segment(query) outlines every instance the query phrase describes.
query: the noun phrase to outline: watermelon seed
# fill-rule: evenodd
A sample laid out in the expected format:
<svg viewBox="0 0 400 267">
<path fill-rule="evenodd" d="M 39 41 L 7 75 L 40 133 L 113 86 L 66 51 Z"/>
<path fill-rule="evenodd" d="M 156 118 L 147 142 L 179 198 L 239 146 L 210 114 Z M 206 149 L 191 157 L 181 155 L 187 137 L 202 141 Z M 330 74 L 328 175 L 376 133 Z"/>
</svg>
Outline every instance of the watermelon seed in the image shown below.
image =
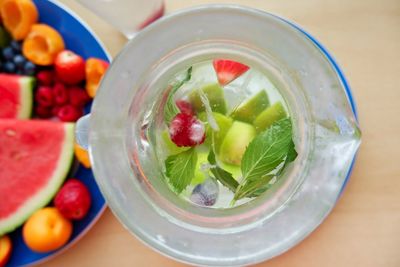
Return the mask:
<svg viewBox="0 0 400 267">
<path fill-rule="evenodd" d="M 15 131 L 11 129 L 7 129 L 5 132 L 7 136 L 11 136 L 11 137 L 16 135 L 16 132 Z"/>
</svg>

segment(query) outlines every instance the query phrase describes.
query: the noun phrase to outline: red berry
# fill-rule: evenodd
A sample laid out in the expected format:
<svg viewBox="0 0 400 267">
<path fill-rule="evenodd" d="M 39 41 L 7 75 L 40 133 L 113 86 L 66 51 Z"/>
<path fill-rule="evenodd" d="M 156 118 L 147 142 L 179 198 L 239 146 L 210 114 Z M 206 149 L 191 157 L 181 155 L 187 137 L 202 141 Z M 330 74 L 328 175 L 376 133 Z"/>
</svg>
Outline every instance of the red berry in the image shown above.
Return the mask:
<svg viewBox="0 0 400 267">
<path fill-rule="evenodd" d="M 35 95 L 35 99 L 36 101 L 40 106 L 49 107 L 53 106 L 54 102 L 54 98 L 53 91 L 50 87 L 42 86 L 40 86 L 37 90 Z"/>
<path fill-rule="evenodd" d="M 77 107 L 84 107 L 87 102 L 90 101 L 90 98 L 85 90 L 79 87 L 75 86 L 73 87 L 68 88 L 69 99 L 69 103 Z"/>
<path fill-rule="evenodd" d="M 53 116 L 57 116 L 60 109 L 60 106 L 54 106 L 51 110 L 51 112 Z"/>
<path fill-rule="evenodd" d="M 48 86 L 52 86 L 53 82 L 54 82 L 54 78 L 55 74 L 53 71 L 49 70 L 41 70 L 43 71 L 39 71 L 36 75 L 36 77 L 38 81 L 39 85 Z"/>
<path fill-rule="evenodd" d="M 64 50 L 58 54 L 56 58 L 54 63 L 57 76 L 60 80 L 66 84 L 71 85 L 77 84 L 85 79 L 85 63 L 83 58 L 73 52 L 68 50 Z"/>
<path fill-rule="evenodd" d="M 195 118 L 194 116 L 182 113 L 177 114 L 171 122 L 169 129 L 170 138 L 178 147 L 185 146 L 195 146 L 200 144 L 204 142 L 205 138 L 205 128 L 203 123 Z"/>
<path fill-rule="evenodd" d="M 195 113 L 191 104 L 188 102 L 184 100 L 177 100 L 176 103 L 177 106 L 181 112 L 182 113 L 190 115 L 195 115 Z"/>
<path fill-rule="evenodd" d="M 75 220 L 79 220 L 85 217 L 88 212 L 91 205 L 91 197 L 89 191 L 85 185 L 80 181 L 76 179 L 71 178 L 64 184 L 55 197 L 54 202 L 55 206 L 65 218 Z"/>
<path fill-rule="evenodd" d="M 47 107 L 38 105 L 38 106 L 35 107 L 35 114 L 40 118 L 49 118 L 53 116 L 51 107 Z"/>
<path fill-rule="evenodd" d="M 62 106 L 58 109 L 57 116 L 61 121 L 68 122 L 74 122 L 78 120 L 83 114 L 83 113 L 82 109 L 69 104 Z"/>
<path fill-rule="evenodd" d="M 54 94 L 54 98 L 56 105 L 60 105 L 65 104 L 67 103 L 69 99 L 69 95 L 66 88 L 64 84 L 60 83 L 56 83 L 53 88 Z"/>
</svg>

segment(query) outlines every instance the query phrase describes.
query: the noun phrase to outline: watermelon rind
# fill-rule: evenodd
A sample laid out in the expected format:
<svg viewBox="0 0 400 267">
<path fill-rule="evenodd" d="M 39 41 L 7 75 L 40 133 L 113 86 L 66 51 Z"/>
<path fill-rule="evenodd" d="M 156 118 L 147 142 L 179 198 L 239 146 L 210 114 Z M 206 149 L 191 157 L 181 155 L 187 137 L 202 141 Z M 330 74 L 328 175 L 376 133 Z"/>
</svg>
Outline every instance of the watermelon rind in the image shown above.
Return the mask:
<svg viewBox="0 0 400 267">
<path fill-rule="evenodd" d="M 53 198 L 65 180 L 70 169 L 73 161 L 74 129 L 74 123 L 64 123 L 65 136 L 61 151 L 59 160 L 53 174 L 48 183 L 26 202 L 26 204 L 22 206 L 14 213 L 7 218 L 0 221 L 0 236 L 6 233 L 8 233 L 14 230 L 23 224 L 34 212 L 48 204 Z M 10 193 L 10 197 L 12 197 L 12 193 Z"/>
<path fill-rule="evenodd" d="M 22 77 L 19 79 L 20 91 L 20 105 L 19 110 L 17 116 L 18 119 L 27 119 L 31 117 L 33 104 L 33 90 L 35 86 L 36 82 L 36 79 L 32 77 Z"/>
</svg>

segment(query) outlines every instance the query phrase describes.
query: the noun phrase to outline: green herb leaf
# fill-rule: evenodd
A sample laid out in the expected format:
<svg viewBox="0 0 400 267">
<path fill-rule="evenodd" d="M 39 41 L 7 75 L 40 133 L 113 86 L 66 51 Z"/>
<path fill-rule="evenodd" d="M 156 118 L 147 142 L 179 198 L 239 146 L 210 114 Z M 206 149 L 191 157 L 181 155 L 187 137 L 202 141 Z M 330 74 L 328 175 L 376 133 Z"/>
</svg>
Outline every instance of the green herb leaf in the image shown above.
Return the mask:
<svg viewBox="0 0 400 267">
<path fill-rule="evenodd" d="M 180 112 L 174 100 L 174 96 L 176 92 L 183 84 L 187 82 L 191 79 L 192 67 L 190 67 L 187 71 L 185 77 L 181 80 L 176 82 L 169 93 L 164 109 L 164 119 L 167 124 L 169 124 L 174 117 Z"/>
<path fill-rule="evenodd" d="M 211 165 L 213 165 L 214 166 L 210 168 L 210 170 L 216 179 L 222 183 L 220 184 L 222 184 L 232 191 L 235 192 L 239 184 L 233 177 L 232 174 L 226 171 L 218 166 L 216 161 L 215 156 L 213 149 L 211 149 L 208 155 L 208 160 Z"/>
<path fill-rule="evenodd" d="M 285 118 L 274 123 L 265 131 L 256 136 L 250 143 L 245 152 L 242 159 L 241 166 L 243 177 L 243 182 L 237 189 L 235 193 L 234 200 L 250 196 L 259 189 L 267 185 L 274 175 L 269 175 L 269 173 L 277 167 L 287 158 L 290 160 L 294 159 L 297 154 L 294 149 L 294 145 L 292 139 L 292 126 L 290 118 Z M 293 151 L 289 152 L 292 143 L 293 145 Z"/>
<path fill-rule="evenodd" d="M 242 185 L 240 185 L 235 194 L 234 197 L 233 201 L 235 201 L 242 198 L 249 197 L 254 197 L 258 196 L 264 192 L 269 188 L 269 184 L 270 180 L 275 176 L 273 175 L 268 175 L 264 176 L 259 178 L 259 179 L 247 182 Z"/>
<path fill-rule="evenodd" d="M 182 192 L 190 183 L 194 176 L 197 160 L 197 154 L 194 148 L 189 149 L 189 150 L 182 152 L 178 154 L 169 156 L 165 161 L 166 175 L 169 179 L 170 183 L 171 183 L 178 194 Z"/>
<path fill-rule="evenodd" d="M 296 159 L 297 155 L 297 154 L 293 140 L 292 139 L 289 145 L 288 154 L 285 160 L 285 162 L 278 172 L 275 175 L 278 180 L 280 177 L 280 175 L 288 164 Z M 250 197 L 257 197 L 263 193 L 271 187 L 272 185 L 268 183 L 260 188 L 250 195 Z"/>
<path fill-rule="evenodd" d="M 245 152 L 242 159 L 241 166 L 244 181 L 249 180 L 254 180 L 269 173 L 277 167 L 285 158 L 288 154 L 289 145 L 291 141 L 292 131 L 292 127 L 290 119 L 286 118 L 275 123 L 265 131 L 256 136 L 250 143 Z"/>
</svg>

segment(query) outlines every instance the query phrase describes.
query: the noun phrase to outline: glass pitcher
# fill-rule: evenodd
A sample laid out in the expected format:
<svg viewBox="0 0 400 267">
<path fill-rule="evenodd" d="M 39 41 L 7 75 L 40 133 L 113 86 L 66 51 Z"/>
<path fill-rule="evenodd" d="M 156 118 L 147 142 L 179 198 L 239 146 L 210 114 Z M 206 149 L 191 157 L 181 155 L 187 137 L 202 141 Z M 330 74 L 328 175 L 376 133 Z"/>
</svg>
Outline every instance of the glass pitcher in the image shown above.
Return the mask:
<svg viewBox="0 0 400 267">
<path fill-rule="evenodd" d="M 235 5 L 208 5 L 181 11 L 163 18 L 137 34 L 115 59 L 103 80 L 93 105 L 91 114 L 81 119 L 77 125 L 77 136 L 80 143 L 88 147 L 95 177 L 111 209 L 125 227 L 142 241 L 163 254 L 180 261 L 196 265 L 219 266 L 231 266 L 253 264 L 281 254 L 302 240 L 319 225 L 333 208 L 349 176 L 360 141 L 360 136 L 355 109 L 349 86 L 337 64 L 323 46 L 298 26 L 279 17 L 257 10 Z M 190 204 L 172 192 L 163 180 L 163 174 L 156 157 L 151 140 L 147 138 L 149 121 L 153 118 L 168 81 L 176 72 L 191 64 L 216 57 L 237 60 L 246 64 L 268 70 L 274 83 L 280 84 L 280 92 L 287 101 L 294 124 L 294 140 L 298 154 L 297 159 L 272 188 L 256 199 L 236 207 L 225 209 L 211 209 Z"/>
</svg>

